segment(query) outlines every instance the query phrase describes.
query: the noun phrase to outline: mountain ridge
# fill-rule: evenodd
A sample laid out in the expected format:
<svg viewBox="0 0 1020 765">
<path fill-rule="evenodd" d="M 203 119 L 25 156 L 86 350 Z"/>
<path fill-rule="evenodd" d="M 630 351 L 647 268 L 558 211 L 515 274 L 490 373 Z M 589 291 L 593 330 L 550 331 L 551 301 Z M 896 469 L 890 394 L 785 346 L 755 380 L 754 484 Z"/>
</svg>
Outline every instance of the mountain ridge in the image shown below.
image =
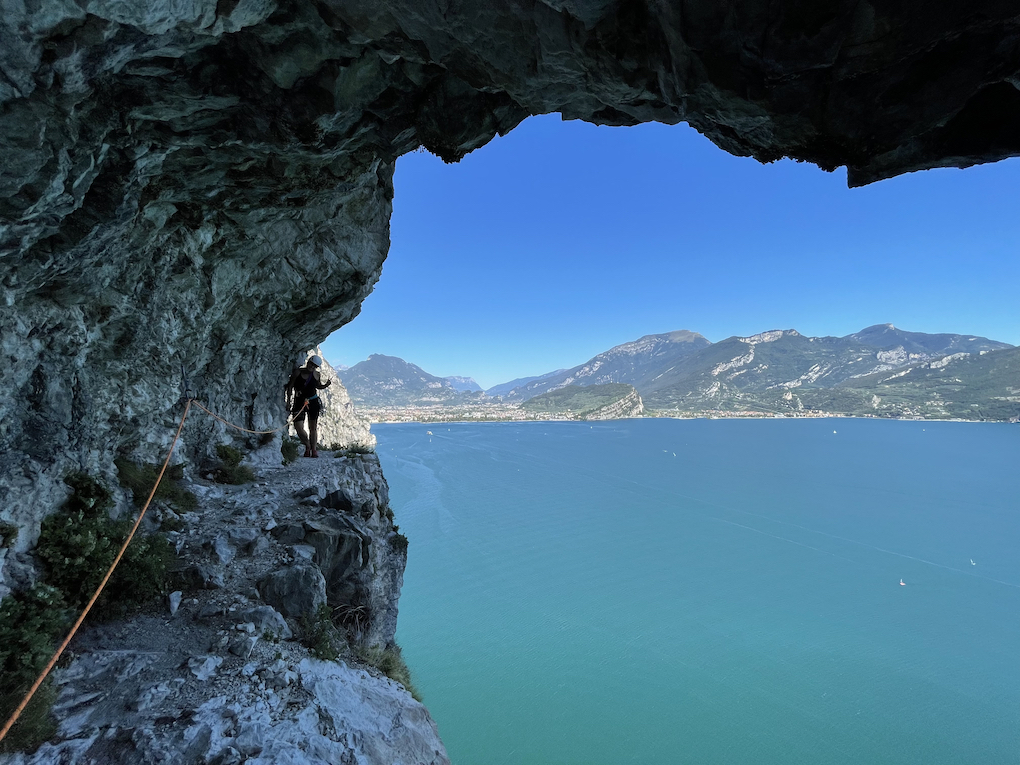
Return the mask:
<svg viewBox="0 0 1020 765">
<path fill-rule="evenodd" d="M 876 324 L 845 336 L 808 337 L 793 329 L 771 330 L 743 337 L 733 336 L 714 343 L 689 329 L 649 335 L 610 348 L 576 367 L 513 381 L 470 393 L 458 391 L 451 378 L 439 378 L 401 359 L 375 354 L 346 372 L 344 378 L 353 400 L 366 406 L 419 406 L 499 403 L 514 406 L 538 396 L 566 388 L 621 384 L 633 386 L 649 411 L 672 413 L 747 411 L 793 414 L 809 411 L 886 416 L 960 416 L 977 411 L 1001 419 L 1020 417 L 1020 407 L 1010 383 L 1014 346 L 975 335 L 909 332 L 888 324 Z M 943 368 L 967 370 L 969 383 L 953 383 Z M 991 356 L 981 363 L 957 363 Z M 981 379 L 979 370 L 985 370 L 991 379 Z"/>
<path fill-rule="evenodd" d="M 558 374 L 553 374 L 510 390 L 506 395 L 509 400 L 525 400 L 543 393 L 571 385 L 590 385 L 616 383 L 632 384 L 640 391 L 639 383 L 652 374 L 650 370 L 679 359 L 711 344 L 708 340 L 698 333 L 687 330 L 677 330 L 665 333 L 645 335 L 635 340 L 620 344 L 593 357 L 583 364 L 573 367 Z"/>
</svg>

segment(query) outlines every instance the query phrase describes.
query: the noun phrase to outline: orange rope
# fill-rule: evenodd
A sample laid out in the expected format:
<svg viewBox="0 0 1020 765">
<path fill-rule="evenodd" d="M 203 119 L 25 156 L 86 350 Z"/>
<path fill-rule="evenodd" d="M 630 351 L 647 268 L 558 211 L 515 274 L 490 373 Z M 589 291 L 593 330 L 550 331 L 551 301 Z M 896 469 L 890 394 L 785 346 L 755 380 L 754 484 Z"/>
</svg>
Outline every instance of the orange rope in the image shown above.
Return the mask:
<svg viewBox="0 0 1020 765">
<path fill-rule="evenodd" d="M 97 589 L 67 636 L 51 658 L 22 701 L 0 731 L 0 741 L 2 741 L 25 709 L 74 636 L 100 595 L 127 548 L 139 526 L 166 470 L 186 420 L 192 401 L 188 400 L 179 426 L 156 482 L 152 489 L 131 530 L 117 555 Z"/>
<path fill-rule="evenodd" d="M 273 430 L 263 431 L 252 431 L 233 424 L 214 413 L 192 398 L 187 400 L 185 410 L 169 451 L 154 485 L 130 532 L 94 594 L 64 640 L 53 655 L 24 698 L 0 731 L 0 741 L 2 741 L 19 718 L 74 636 L 102 592 L 136 532 L 155 494 L 167 468 L 192 404 L 203 410 L 216 419 L 233 428 L 248 433 L 261 435 L 274 433 L 284 429 L 287 425 Z M 300 409 L 294 415 L 300 414 L 308 405 L 307 399 Z"/>
<path fill-rule="evenodd" d="M 217 420 L 231 427 L 249 434 L 265 435 L 278 432 L 288 427 L 289 423 L 281 427 L 272 430 L 260 431 L 249 430 L 241 427 L 229 422 L 211 411 L 194 399 L 190 399 L 191 402 Z M 295 416 L 305 409 L 309 402 L 306 400 L 298 411 L 292 414 Z"/>
</svg>

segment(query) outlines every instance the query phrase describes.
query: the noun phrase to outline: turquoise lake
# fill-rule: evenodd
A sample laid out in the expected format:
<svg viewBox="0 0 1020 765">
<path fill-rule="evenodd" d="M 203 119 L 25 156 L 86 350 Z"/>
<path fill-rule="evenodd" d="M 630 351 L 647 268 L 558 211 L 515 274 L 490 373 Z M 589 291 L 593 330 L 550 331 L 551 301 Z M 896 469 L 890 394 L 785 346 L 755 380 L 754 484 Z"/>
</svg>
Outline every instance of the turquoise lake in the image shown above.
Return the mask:
<svg viewBox="0 0 1020 765">
<path fill-rule="evenodd" d="M 674 765 L 678 763 L 941 763 L 1020 763 L 1020 425 L 799 418 L 795 420 L 635 420 L 595 423 L 373 425 L 397 523 L 410 540 L 397 637 L 454 765 Z"/>
</svg>

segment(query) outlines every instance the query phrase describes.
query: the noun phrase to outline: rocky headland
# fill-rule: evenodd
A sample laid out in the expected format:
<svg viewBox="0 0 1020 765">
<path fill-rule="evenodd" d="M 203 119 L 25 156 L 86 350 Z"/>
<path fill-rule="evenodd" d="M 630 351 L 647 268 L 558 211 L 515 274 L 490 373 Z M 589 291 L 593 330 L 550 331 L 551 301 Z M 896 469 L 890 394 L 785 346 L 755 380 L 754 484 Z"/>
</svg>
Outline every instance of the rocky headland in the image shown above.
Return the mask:
<svg viewBox="0 0 1020 765">
<path fill-rule="evenodd" d="M 620 383 L 608 383 L 584 386 L 578 385 L 568 385 L 541 394 L 529 399 L 520 405 L 521 410 L 536 414 L 542 413 L 555 414 L 568 419 L 589 420 L 606 420 L 641 416 L 645 408 L 640 395 L 632 385 Z"/>
</svg>

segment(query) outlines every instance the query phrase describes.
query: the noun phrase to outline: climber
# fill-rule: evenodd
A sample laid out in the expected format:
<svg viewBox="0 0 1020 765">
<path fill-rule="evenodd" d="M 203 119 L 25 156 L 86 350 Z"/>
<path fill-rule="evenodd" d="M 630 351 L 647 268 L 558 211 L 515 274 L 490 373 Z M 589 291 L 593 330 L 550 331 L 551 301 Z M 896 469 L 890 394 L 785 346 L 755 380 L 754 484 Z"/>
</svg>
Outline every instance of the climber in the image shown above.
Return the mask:
<svg viewBox="0 0 1020 765">
<path fill-rule="evenodd" d="M 286 387 L 287 409 L 295 414 L 293 422 L 299 438 L 305 447 L 304 457 L 318 458 L 317 445 L 317 420 L 322 408 L 318 393 L 331 385 L 331 379 L 322 384 L 319 368 L 322 364 L 322 358 L 314 354 L 308 360 L 305 366 L 294 371 Z M 304 421 L 306 413 L 308 417 L 308 433 L 304 427 Z"/>
</svg>

